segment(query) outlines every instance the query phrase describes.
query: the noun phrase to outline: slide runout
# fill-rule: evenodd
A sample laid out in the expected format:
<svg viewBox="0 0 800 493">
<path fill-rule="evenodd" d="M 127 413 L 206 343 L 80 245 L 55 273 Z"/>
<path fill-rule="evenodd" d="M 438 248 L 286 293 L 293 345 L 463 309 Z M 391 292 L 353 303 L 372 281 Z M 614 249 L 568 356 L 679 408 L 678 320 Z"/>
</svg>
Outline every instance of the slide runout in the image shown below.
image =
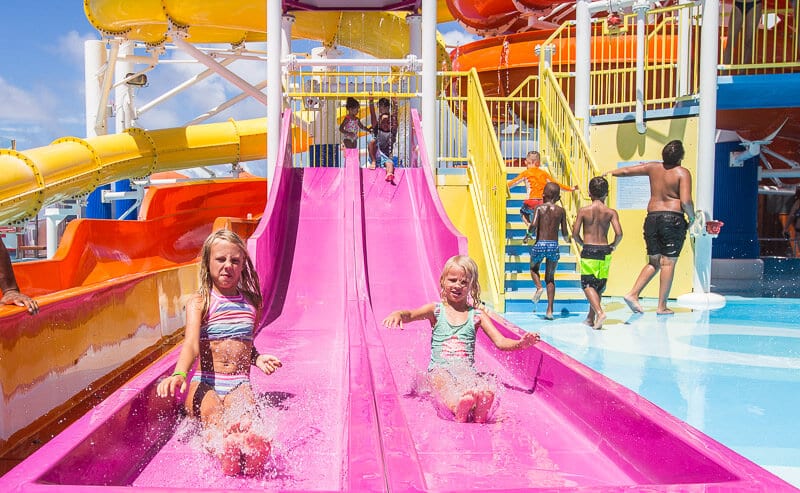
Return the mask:
<svg viewBox="0 0 800 493">
<path fill-rule="evenodd" d="M 437 196 L 431 190 L 422 168 L 398 170 L 395 185 L 385 184 L 380 171 L 363 170 L 366 271 L 374 320 L 370 351 L 374 372 L 384 375 L 376 387 L 378 411 L 383 432 L 385 458 L 394 448 L 404 450 L 404 462 L 385 461 L 389 488 L 401 484 L 433 491 L 475 489 L 480 491 L 543 488 L 563 490 L 589 488 L 615 492 L 643 486 L 654 491 L 672 491 L 676 486 L 689 484 L 700 489 L 762 487 L 785 491 L 792 490 L 781 480 L 621 386 L 577 362 L 544 343 L 522 351 L 500 352 L 481 331 L 476 349 L 476 368 L 495 376 L 500 391 L 488 425 L 456 424 L 447 411 L 442 412 L 416 393 L 418 377 L 426 370 L 430 351 L 430 327 L 426 321 L 406 325 L 405 330 L 388 330 L 377 325 L 387 314 L 396 309 L 411 308 L 439 299 L 438 280 L 445 258 L 465 250 L 454 249 L 446 218 L 436 217 Z M 518 339 L 523 331 L 489 310 L 494 325 L 506 336 Z M 416 460 L 417 482 L 407 476 L 403 484 L 392 480 L 409 472 L 408 458 Z M 440 264 L 434 271 L 430 261 L 433 257 Z"/>
<path fill-rule="evenodd" d="M 59 492 L 79 491 L 89 485 L 104 486 L 105 490 L 188 491 L 199 486 L 233 490 L 246 489 L 383 491 L 385 487 L 367 354 L 359 322 L 364 316 L 363 298 L 349 297 L 356 289 L 345 290 L 345 272 L 355 272 L 355 262 L 349 259 L 355 250 L 352 219 L 345 196 L 343 170 L 334 168 L 282 169 L 275 173 L 276 188 L 263 217 L 281 221 L 263 221 L 248 244 L 260 269 L 272 268 L 265 290 L 281 290 L 281 296 L 265 295 L 268 324 L 259 330 L 254 342 L 259 351 L 277 355 L 285 362 L 278 374 L 268 377 L 255 370 L 251 376 L 254 390 L 271 403 L 263 419 L 275 422 L 275 477 L 252 479 L 224 477 L 202 448 L 193 446 L 176 418 L 180 402 L 153 398 L 157 382 L 172 371 L 180 348 L 175 349 L 113 395 L 0 480 L 0 490 L 11 485 L 18 491 L 56 491 L 41 483 L 41 477 L 53 482 Z M 147 440 L 129 436 L 129 430 L 146 431 Z M 126 455 L 137 459 L 125 463 L 115 459 Z M 77 474 L 75 464 L 82 466 L 86 474 Z M 103 452 L 111 458 L 103 465 Z"/>
</svg>

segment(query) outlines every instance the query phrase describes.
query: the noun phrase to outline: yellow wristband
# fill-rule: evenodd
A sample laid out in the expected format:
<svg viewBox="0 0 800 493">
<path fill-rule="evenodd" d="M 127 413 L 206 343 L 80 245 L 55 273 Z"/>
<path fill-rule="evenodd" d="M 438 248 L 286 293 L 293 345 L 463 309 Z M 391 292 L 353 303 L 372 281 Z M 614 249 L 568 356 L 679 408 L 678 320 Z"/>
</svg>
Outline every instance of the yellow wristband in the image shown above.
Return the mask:
<svg viewBox="0 0 800 493">
<path fill-rule="evenodd" d="M 187 378 L 187 373 L 182 371 L 176 371 L 170 376 L 182 376 L 184 379 L 185 381 Z"/>
</svg>

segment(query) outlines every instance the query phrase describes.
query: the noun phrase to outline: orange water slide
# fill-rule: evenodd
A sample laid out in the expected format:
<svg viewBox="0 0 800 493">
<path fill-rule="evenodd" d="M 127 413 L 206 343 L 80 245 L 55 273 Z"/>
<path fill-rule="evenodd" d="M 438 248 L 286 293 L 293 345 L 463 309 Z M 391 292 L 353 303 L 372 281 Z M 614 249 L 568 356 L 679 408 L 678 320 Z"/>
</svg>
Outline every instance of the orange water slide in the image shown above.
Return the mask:
<svg viewBox="0 0 800 493">
<path fill-rule="evenodd" d="M 70 413 L 79 413 L 103 395 L 103 389 L 117 385 L 171 346 L 170 340 L 185 324 L 185 297 L 197 288 L 197 255 L 205 238 L 216 227 L 225 225 L 247 237 L 254 230 L 266 204 L 267 181 L 261 178 L 208 180 L 198 182 L 150 187 L 141 208 L 140 221 L 78 219 L 69 224 L 53 259 L 15 264 L 14 271 L 22 291 L 36 297 L 41 309 L 39 315 L 31 316 L 18 306 L 0 306 L 0 456 L 0 474 L 4 464 L 27 455 L 36 444 L 46 441 L 68 421 L 60 418 Z"/>
</svg>

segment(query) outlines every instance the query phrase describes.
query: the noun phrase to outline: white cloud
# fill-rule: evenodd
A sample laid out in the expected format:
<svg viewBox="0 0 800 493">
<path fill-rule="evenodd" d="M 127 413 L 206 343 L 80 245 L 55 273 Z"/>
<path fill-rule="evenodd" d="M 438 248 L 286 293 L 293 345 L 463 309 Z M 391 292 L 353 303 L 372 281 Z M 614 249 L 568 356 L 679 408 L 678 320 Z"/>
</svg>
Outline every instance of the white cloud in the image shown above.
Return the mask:
<svg viewBox="0 0 800 493">
<path fill-rule="evenodd" d="M 84 45 L 86 41 L 99 39 L 96 34 L 81 34 L 73 30 L 61 37 L 59 37 L 57 45 L 51 50 L 57 54 L 66 56 L 71 61 L 79 64 L 83 68 L 84 58 Z"/>
<path fill-rule="evenodd" d="M 479 37 L 470 34 L 462 30 L 455 29 L 450 31 L 444 32 L 440 32 L 447 46 L 450 47 L 462 46 L 480 39 Z"/>
<path fill-rule="evenodd" d="M 49 100 L 44 93 L 40 97 L 36 97 L 33 93 L 9 84 L 5 79 L 0 78 L 0 119 L 24 122 L 31 122 L 40 121 L 48 115 L 47 108 L 42 103 L 42 99 Z"/>
</svg>

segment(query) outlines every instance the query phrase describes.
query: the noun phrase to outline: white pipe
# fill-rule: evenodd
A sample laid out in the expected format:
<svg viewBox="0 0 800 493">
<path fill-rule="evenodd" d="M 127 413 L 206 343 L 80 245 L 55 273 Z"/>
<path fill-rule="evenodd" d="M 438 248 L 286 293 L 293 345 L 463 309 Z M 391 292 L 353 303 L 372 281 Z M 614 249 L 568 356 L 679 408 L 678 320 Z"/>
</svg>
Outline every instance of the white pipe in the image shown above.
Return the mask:
<svg viewBox="0 0 800 493">
<path fill-rule="evenodd" d="M 322 58 L 310 59 L 292 58 L 281 63 L 285 66 L 311 67 L 342 66 L 375 67 L 391 67 L 400 66 L 406 68 L 411 68 L 416 67 L 419 62 L 414 56 L 400 59 L 359 59 Z"/>
<path fill-rule="evenodd" d="M 178 94 L 184 90 L 216 73 L 208 67 L 206 70 L 188 79 L 184 82 L 166 92 L 160 96 L 155 98 L 151 101 L 138 109 L 138 114 L 140 115 L 148 111 L 159 104 Z M 226 66 L 234 62 L 234 59 L 227 59 L 220 62 L 220 66 Z"/>
<path fill-rule="evenodd" d="M 267 61 L 267 124 L 268 128 L 267 137 L 267 170 L 268 186 L 271 187 L 277 160 L 280 136 L 282 103 L 281 84 L 282 28 L 282 2 L 274 1 L 267 1 L 267 50 L 269 54 Z"/>
<path fill-rule="evenodd" d="M 185 52 L 246 93 L 263 104 L 267 106 L 267 96 L 259 90 L 257 90 L 248 82 L 223 66 L 215 58 L 208 55 L 180 37 L 180 34 L 172 32 L 173 43 Z M 269 60 L 273 59 L 270 56 Z"/>
<path fill-rule="evenodd" d="M 130 54 L 134 48 L 132 41 L 126 41 L 122 43 L 119 51 L 120 55 L 117 59 L 114 66 L 115 92 L 115 133 L 121 133 L 131 126 L 133 118 L 132 111 L 132 107 L 130 103 L 130 86 L 117 83 L 127 77 L 125 75 L 133 71 L 133 63 L 124 61 L 125 55 Z"/>
<path fill-rule="evenodd" d="M 758 175 L 759 180 L 763 178 L 800 178 L 800 169 L 775 169 L 767 170 L 760 167 L 759 166 Z"/>
<path fill-rule="evenodd" d="M 93 137 L 98 135 L 97 130 L 97 123 L 100 118 L 104 119 L 106 113 L 105 108 L 100 106 L 102 99 L 102 68 L 107 62 L 107 54 L 104 42 L 97 40 L 89 40 L 84 43 L 84 56 L 85 64 L 84 68 L 85 92 L 85 129 L 87 137 Z"/>
<path fill-rule="evenodd" d="M 122 62 L 133 64 L 154 65 L 158 63 L 158 55 L 154 52 L 149 56 L 127 55 L 123 55 L 118 58 Z"/>
<path fill-rule="evenodd" d="M 409 44 L 410 55 L 414 56 L 418 60 L 422 60 L 422 17 L 418 14 L 411 14 L 406 17 L 406 22 L 409 26 L 410 41 Z M 410 90 L 412 93 L 416 93 L 418 89 L 416 77 L 412 77 L 410 81 Z M 420 107 L 420 102 L 417 98 L 411 99 L 411 108 L 419 111 Z"/>
<path fill-rule="evenodd" d="M 698 209 L 705 212 L 709 219 L 713 219 L 714 190 L 717 82 L 717 72 L 719 13 L 719 0 L 705 0 L 703 7 L 703 23 L 701 29 L 699 97 L 699 122 L 696 191 L 696 204 Z M 712 237 L 705 235 L 695 238 L 695 271 L 693 293 L 709 293 L 712 249 Z"/>
<path fill-rule="evenodd" d="M 437 127 L 438 119 L 436 98 L 437 92 L 436 88 L 437 76 L 437 43 L 436 39 L 437 27 L 437 0 L 422 0 L 422 57 L 423 61 L 422 78 L 422 126 L 429 163 L 435 169 L 437 165 Z"/>
<path fill-rule="evenodd" d="M 635 110 L 635 121 L 637 132 L 645 135 L 647 128 L 644 121 L 645 77 L 646 34 L 646 14 L 649 9 L 649 4 L 646 0 L 643 2 L 637 2 L 633 8 L 636 13 L 637 36 L 636 41 L 637 48 L 636 57 L 635 86 L 636 101 Z"/>
<path fill-rule="evenodd" d="M 240 94 L 228 100 L 198 116 L 185 124 L 188 126 L 199 124 L 241 101 L 247 97 L 247 94 L 240 93 Z M 256 89 L 261 90 L 268 86 L 266 81 L 262 81 L 262 82 L 254 86 Z"/>
<path fill-rule="evenodd" d="M 101 97 L 98 104 L 97 117 L 95 124 L 95 133 L 98 135 L 104 135 L 108 133 L 107 112 L 107 108 L 114 75 L 114 69 L 119 52 L 120 44 L 120 40 L 112 40 L 110 43 L 110 52 L 107 59 L 103 74 L 103 79 L 101 91 Z"/>
<path fill-rule="evenodd" d="M 677 69 L 678 73 L 677 88 L 677 92 L 678 96 L 685 96 L 690 93 L 689 84 L 690 79 L 689 70 L 690 66 L 691 40 L 691 24 L 690 9 L 685 7 L 680 10 L 679 16 L 678 31 L 679 35 L 678 40 L 678 64 Z M 683 6 L 691 3 L 691 0 L 679 0 L 679 5 Z"/>
<path fill-rule="evenodd" d="M 584 139 L 589 143 L 590 87 L 591 61 L 591 19 L 590 2 L 583 0 L 577 0 L 576 5 L 575 50 L 575 117 L 582 122 Z M 603 2 L 607 9 L 609 2 Z"/>
</svg>

